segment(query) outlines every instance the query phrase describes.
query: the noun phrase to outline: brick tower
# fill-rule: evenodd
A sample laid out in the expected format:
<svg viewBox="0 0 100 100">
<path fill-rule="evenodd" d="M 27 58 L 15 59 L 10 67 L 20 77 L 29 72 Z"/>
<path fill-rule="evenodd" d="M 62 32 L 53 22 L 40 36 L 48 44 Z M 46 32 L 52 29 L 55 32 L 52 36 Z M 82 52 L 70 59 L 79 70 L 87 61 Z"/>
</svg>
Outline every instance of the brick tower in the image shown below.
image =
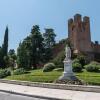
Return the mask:
<svg viewBox="0 0 100 100">
<path fill-rule="evenodd" d="M 91 38 L 90 25 L 90 21 L 89 17 L 85 16 L 83 19 L 83 21 L 81 15 L 80 14 L 76 14 L 74 17 L 74 19 L 72 19 L 72 18 L 68 20 L 68 37 L 70 41 L 74 51 L 74 53 L 87 52 L 92 52 L 91 43 Z"/>
</svg>

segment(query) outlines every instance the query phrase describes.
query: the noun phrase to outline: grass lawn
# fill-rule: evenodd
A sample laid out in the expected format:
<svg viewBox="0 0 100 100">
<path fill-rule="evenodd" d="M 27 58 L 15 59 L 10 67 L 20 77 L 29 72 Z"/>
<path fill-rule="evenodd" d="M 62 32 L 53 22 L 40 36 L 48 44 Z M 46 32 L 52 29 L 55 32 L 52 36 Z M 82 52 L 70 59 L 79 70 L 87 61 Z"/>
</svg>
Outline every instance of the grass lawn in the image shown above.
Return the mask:
<svg viewBox="0 0 100 100">
<path fill-rule="evenodd" d="M 49 82 L 50 83 L 55 81 L 53 80 L 55 80 L 63 73 L 61 72 L 54 71 L 50 72 L 45 72 L 45 73 L 41 71 L 43 70 L 33 70 L 31 71 L 29 72 L 31 73 L 20 75 L 14 75 L 6 77 L 6 79 L 13 80 L 29 81 L 34 82 L 44 82 L 48 83 Z M 84 80 L 84 81 L 90 83 L 88 84 L 96 85 L 100 85 L 100 73 L 96 73 L 86 72 L 85 70 L 81 73 L 75 73 L 78 78 Z"/>
</svg>

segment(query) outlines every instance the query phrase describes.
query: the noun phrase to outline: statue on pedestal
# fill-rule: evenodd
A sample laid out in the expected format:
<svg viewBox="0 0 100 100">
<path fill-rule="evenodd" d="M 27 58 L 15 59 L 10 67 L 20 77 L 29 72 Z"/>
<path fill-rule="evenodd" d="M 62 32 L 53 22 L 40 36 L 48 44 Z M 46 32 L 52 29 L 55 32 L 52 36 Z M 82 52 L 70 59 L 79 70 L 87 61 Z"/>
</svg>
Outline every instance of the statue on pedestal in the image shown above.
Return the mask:
<svg viewBox="0 0 100 100">
<path fill-rule="evenodd" d="M 74 74 L 72 68 L 72 64 L 71 55 L 71 51 L 70 47 L 66 46 L 65 51 L 66 54 L 64 55 L 66 56 L 64 60 L 64 70 L 63 75 L 59 77 L 59 79 L 54 82 L 58 83 L 63 84 L 68 84 L 81 85 L 85 84 L 85 83 L 78 79 Z"/>
<path fill-rule="evenodd" d="M 66 56 L 66 60 L 69 59 L 71 59 L 71 51 L 70 47 L 66 46 L 65 50 Z"/>
<path fill-rule="evenodd" d="M 63 75 L 58 79 L 61 80 L 77 80 L 77 79 L 74 74 L 72 70 L 72 64 L 71 55 L 71 51 L 70 47 L 66 46 L 65 51 L 66 55 L 65 53 L 66 56 L 64 60 L 64 70 Z"/>
</svg>

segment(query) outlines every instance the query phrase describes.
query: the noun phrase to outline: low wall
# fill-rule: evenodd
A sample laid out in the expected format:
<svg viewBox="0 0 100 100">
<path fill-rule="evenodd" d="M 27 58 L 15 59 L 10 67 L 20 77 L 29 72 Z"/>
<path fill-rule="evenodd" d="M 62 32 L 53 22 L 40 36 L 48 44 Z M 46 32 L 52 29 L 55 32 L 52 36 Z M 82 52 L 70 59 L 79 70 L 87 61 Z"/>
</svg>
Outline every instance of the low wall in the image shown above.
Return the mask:
<svg viewBox="0 0 100 100">
<path fill-rule="evenodd" d="M 37 87 L 48 88 L 57 89 L 70 90 L 79 91 L 92 92 L 96 92 L 100 93 L 100 86 L 91 86 L 85 85 L 87 86 L 83 85 L 73 85 L 61 84 L 47 83 L 31 82 L 25 81 L 8 80 L 0 79 L 0 82 L 3 83 L 13 84 L 20 85 L 29 86 L 33 87 Z"/>
</svg>

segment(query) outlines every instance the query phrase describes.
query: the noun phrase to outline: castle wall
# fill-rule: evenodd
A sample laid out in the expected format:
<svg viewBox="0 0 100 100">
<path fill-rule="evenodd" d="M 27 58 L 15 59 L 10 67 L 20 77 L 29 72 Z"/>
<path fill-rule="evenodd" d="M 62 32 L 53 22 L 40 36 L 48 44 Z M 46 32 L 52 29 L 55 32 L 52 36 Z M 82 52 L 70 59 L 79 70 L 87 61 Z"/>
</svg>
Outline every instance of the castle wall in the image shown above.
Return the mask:
<svg viewBox="0 0 100 100">
<path fill-rule="evenodd" d="M 100 45 L 98 44 L 92 44 L 92 46 L 94 53 L 100 53 Z"/>
</svg>

